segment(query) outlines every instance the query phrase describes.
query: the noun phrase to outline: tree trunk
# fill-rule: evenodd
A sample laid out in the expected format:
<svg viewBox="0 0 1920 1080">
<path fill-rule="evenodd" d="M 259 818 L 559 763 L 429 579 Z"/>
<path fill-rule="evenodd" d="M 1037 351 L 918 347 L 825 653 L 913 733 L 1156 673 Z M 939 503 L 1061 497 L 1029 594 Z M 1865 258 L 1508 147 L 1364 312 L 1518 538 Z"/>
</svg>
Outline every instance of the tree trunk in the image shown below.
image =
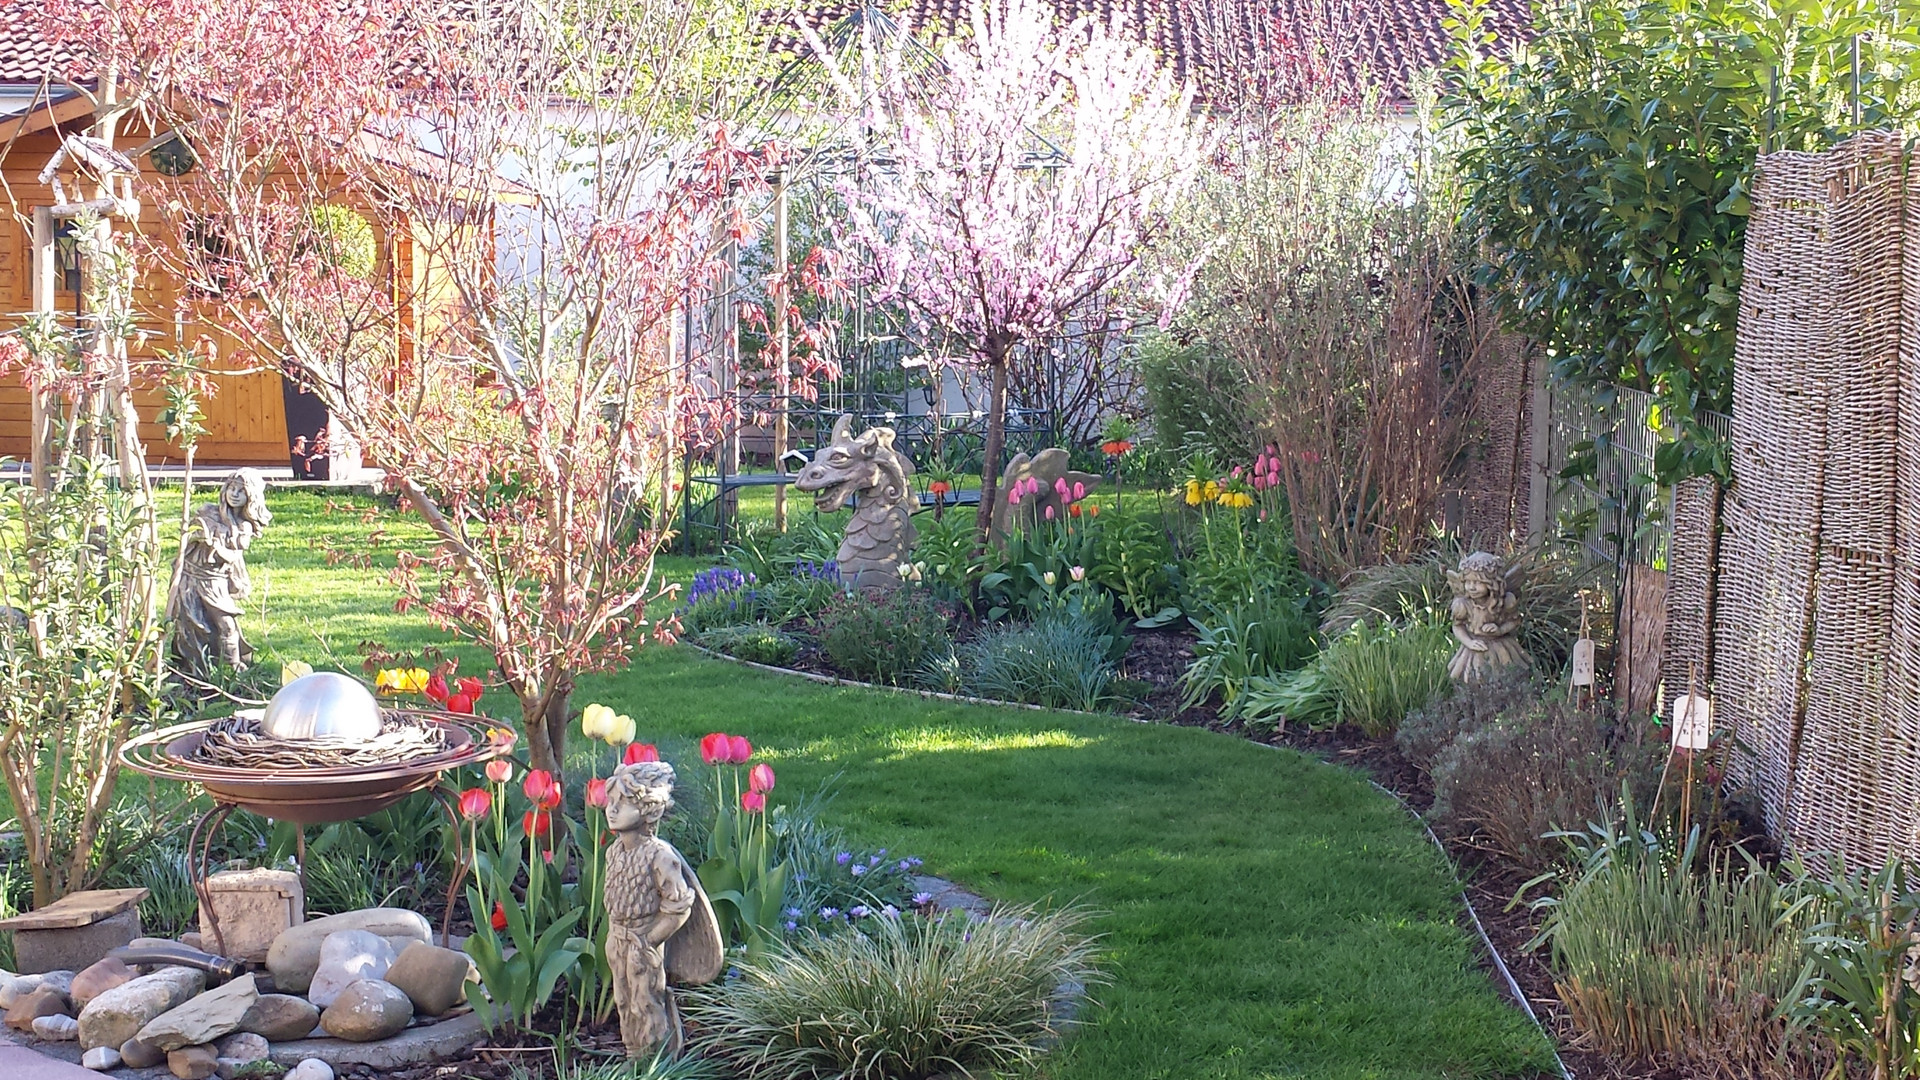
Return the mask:
<svg viewBox="0 0 1920 1080">
<path fill-rule="evenodd" d="M 1005 357 L 1000 357 L 990 365 L 990 395 L 987 430 L 984 445 L 979 507 L 976 516 L 976 550 L 985 551 L 997 499 L 997 489 L 1004 448 L 1004 434 L 1008 377 Z"/>
<path fill-rule="evenodd" d="M 557 681 L 542 710 L 537 704 L 523 715 L 523 723 L 527 736 L 530 767 L 548 772 L 558 778 L 561 774 L 564 756 L 571 690 L 570 682 Z"/>
</svg>

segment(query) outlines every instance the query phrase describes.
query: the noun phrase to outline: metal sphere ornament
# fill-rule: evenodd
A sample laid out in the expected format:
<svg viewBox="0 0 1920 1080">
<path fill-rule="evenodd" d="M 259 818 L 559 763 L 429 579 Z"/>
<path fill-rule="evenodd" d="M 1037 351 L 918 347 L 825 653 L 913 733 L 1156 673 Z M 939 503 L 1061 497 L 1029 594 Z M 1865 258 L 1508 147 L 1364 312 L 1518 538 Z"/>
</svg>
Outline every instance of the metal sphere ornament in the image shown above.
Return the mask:
<svg viewBox="0 0 1920 1080">
<path fill-rule="evenodd" d="M 280 689 L 269 702 L 260 723 L 260 732 L 272 738 L 294 740 L 326 738 L 337 739 L 372 740 L 382 731 L 381 710 L 372 693 L 359 681 L 349 676 L 332 672 L 316 672 L 293 680 Z"/>
</svg>

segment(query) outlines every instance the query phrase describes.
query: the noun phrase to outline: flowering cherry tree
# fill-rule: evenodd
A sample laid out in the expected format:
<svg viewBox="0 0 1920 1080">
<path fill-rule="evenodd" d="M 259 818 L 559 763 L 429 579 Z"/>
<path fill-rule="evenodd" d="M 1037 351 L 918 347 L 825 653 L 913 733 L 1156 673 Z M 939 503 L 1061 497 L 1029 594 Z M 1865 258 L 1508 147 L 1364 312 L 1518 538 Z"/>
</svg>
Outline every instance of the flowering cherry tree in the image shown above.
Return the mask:
<svg viewBox="0 0 1920 1080">
<path fill-rule="evenodd" d="M 470 5 L 431 21 L 389 2 L 149 0 L 60 0 L 69 44 L 137 84 L 144 114 L 192 146 L 197 167 L 161 185 L 165 235 L 146 256 L 193 285 L 184 298 L 192 317 L 239 343 L 239 352 L 311 387 L 431 528 L 432 544 L 397 557 L 402 609 L 414 607 L 492 652 L 496 678 L 519 702 L 534 768 L 558 771 L 575 677 L 621 662 L 642 639 L 670 633 L 645 613 L 662 592 L 652 566 L 674 515 L 673 465 L 686 442 L 699 440 L 703 390 L 672 346 L 671 318 L 709 278 L 717 248 L 744 235 L 739 203 L 772 163 L 768 155 L 733 144 L 719 119 L 736 106 L 729 88 L 752 75 L 746 39 L 764 26 L 744 0 L 639 0 L 631 4 Z M 339 208 L 356 213 L 385 244 L 373 273 L 354 258 Z"/>
<path fill-rule="evenodd" d="M 988 379 L 990 402 L 978 530 L 983 543 L 988 530 L 1003 449 L 1009 373 L 1021 350 L 1039 350 L 1082 329 L 1106 332 L 1112 311 L 1178 302 L 1179 285 L 1143 280 L 1147 255 L 1205 159 L 1209 140 L 1194 112 L 1192 97 L 1118 21 L 1108 27 L 1086 18 L 1062 25 L 1042 0 L 973 0 L 970 36 L 948 43 L 942 70 L 925 93 L 897 45 L 869 84 L 814 36 L 809 43 L 827 62 L 849 121 L 876 133 L 881 144 L 868 167 L 838 187 L 847 208 L 841 236 L 858 250 L 845 253 L 853 274 L 865 277 L 877 302 L 901 302 L 927 328 L 964 346 L 963 361 Z"/>
</svg>

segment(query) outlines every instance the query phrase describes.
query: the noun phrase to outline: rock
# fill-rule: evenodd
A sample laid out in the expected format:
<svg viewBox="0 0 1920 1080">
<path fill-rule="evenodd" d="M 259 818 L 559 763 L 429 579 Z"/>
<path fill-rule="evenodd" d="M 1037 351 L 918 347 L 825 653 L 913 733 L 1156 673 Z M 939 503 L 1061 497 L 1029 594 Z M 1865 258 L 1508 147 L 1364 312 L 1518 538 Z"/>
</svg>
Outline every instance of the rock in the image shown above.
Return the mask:
<svg viewBox="0 0 1920 1080">
<path fill-rule="evenodd" d="M 416 941 L 401 952 L 385 975 L 386 981 L 406 992 L 417 1013 L 437 1017 L 465 1001 L 467 981 L 472 970 L 472 960 L 464 953 Z"/>
<path fill-rule="evenodd" d="M 40 1016 L 31 1022 L 31 1030 L 37 1038 L 49 1041 L 75 1041 L 78 1037 L 78 1021 L 69 1015 L 61 1014 Z"/>
<path fill-rule="evenodd" d="M 200 937 L 208 942 L 215 939 L 208 911 L 217 916 L 223 955 L 254 961 L 264 961 L 270 947 L 282 932 L 304 921 L 304 891 L 299 874 L 284 870 L 256 868 L 215 872 L 205 880 L 206 895 L 210 903 L 203 906 L 200 915 Z"/>
<path fill-rule="evenodd" d="M 198 932 L 190 931 L 181 934 L 177 940 L 180 944 L 186 945 L 191 948 L 205 950 L 203 935 Z"/>
<path fill-rule="evenodd" d="M 79 1014 L 80 1040 L 83 1048 L 116 1047 L 134 1038 L 147 1023 L 192 999 L 204 989 L 205 977 L 202 972 L 184 967 L 164 967 L 94 997 Z M 131 1062 L 134 1056 L 122 1049 L 122 1056 Z M 150 1064 L 158 1064 L 157 1056 Z"/>
<path fill-rule="evenodd" d="M 358 981 L 383 979 L 396 959 L 393 949 L 385 938 L 363 930 L 343 930 L 329 935 L 323 942 L 319 962 L 306 995 L 311 1003 L 323 1009 L 329 1006 L 348 985 Z"/>
<path fill-rule="evenodd" d="M 107 1047 L 96 1047 L 83 1052 L 81 1062 L 84 1067 L 97 1071 L 107 1071 L 121 1067 L 124 1059 L 117 1049 Z"/>
<path fill-rule="evenodd" d="M 38 985 L 39 976 L 22 976 L 9 974 L 0 978 L 0 1010 L 10 1009 L 15 1002 Z"/>
<path fill-rule="evenodd" d="M 256 1034 L 243 1032 L 228 1036 L 217 1044 L 217 1069 L 223 1080 L 229 1080 L 244 1067 L 253 1063 L 268 1060 L 270 1048 L 267 1040 Z"/>
<path fill-rule="evenodd" d="M 402 937 L 423 942 L 432 940 L 432 930 L 426 919 L 417 913 L 395 908 L 370 908 L 310 920 L 291 927 L 275 939 L 268 951 L 266 965 L 280 991 L 290 993 L 305 993 L 318 966 L 321 947 L 330 934 L 344 930 L 364 930 L 382 937 Z"/>
<path fill-rule="evenodd" d="M 404 1029 L 412 1019 L 413 1007 L 405 992 L 383 981 L 365 979 L 349 984 L 321 1014 L 321 1028 L 329 1034 L 353 1042 L 369 1042 L 390 1037 Z"/>
<path fill-rule="evenodd" d="M 75 971 L 62 969 L 43 972 L 39 977 L 37 988 L 53 988 L 65 995 L 70 995 L 75 975 Z"/>
<path fill-rule="evenodd" d="M 333 1038 L 316 1038 L 273 1045 L 272 1056 L 277 1063 L 291 1066 L 307 1058 L 318 1058 L 344 1075 L 353 1066 L 364 1066 L 376 1072 L 391 1073 L 437 1062 L 461 1055 L 486 1036 L 485 1024 L 477 1013 L 467 1012 L 430 1025 L 413 1026 L 387 1039 L 369 1043 L 355 1043 Z"/>
<path fill-rule="evenodd" d="M 238 1030 L 243 1019 L 258 997 L 251 975 L 243 975 L 217 988 L 205 992 L 155 1018 L 138 1031 L 137 1037 L 169 1053 L 180 1048 L 209 1042 Z"/>
<path fill-rule="evenodd" d="M 34 1021 L 40 1017 L 68 1014 L 70 1007 L 66 995 L 58 990 L 47 987 L 39 987 L 20 998 L 6 1013 L 5 1023 L 10 1027 L 23 1032 L 31 1032 Z"/>
<path fill-rule="evenodd" d="M 242 1021 L 240 1030 L 260 1035 L 270 1043 L 288 1041 L 305 1038 L 318 1026 L 319 1009 L 304 998 L 283 994 L 261 994 Z"/>
<path fill-rule="evenodd" d="M 143 1069 L 156 1067 L 166 1062 L 166 1053 L 149 1043 L 136 1039 L 129 1039 L 119 1047 L 119 1054 L 124 1064 L 131 1068 Z"/>
<path fill-rule="evenodd" d="M 167 1064 L 171 1073 L 182 1080 L 204 1080 L 215 1075 L 218 1069 L 217 1053 L 211 1045 L 192 1045 L 171 1050 L 167 1055 Z"/>
<path fill-rule="evenodd" d="M 123 985 L 137 977 L 137 973 L 132 967 L 115 957 L 106 957 L 75 975 L 69 991 L 70 997 L 75 1006 L 82 1009 L 92 1000 L 108 990 Z"/>
<path fill-rule="evenodd" d="M 309 1057 L 301 1060 L 290 1069 L 282 1080 L 334 1080 L 334 1070 L 331 1065 L 321 1059 Z"/>
</svg>

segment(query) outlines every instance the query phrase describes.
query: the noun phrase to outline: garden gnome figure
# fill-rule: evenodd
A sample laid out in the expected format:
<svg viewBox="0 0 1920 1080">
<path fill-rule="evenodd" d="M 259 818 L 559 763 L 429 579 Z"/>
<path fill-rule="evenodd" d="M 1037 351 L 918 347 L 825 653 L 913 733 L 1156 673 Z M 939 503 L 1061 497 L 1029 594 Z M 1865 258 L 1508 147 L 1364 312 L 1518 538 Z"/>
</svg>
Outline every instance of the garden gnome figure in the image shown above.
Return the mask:
<svg viewBox="0 0 1920 1080">
<path fill-rule="evenodd" d="M 169 592 L 167 614 L 173 625 L 173 651 L 183 664 L 201 673 L 220 663 L 244 670 L 254 652 L 240 630 L 241 603 L 251 590 L 245 559 L 246 551 L 272 519 L 264 500 L 265 484 L 261 472 L 243 467 L 226 479 L 215 502 L 198 508 L 184 540 L 178 571 Z"/>
<path fill-rule="evenodd" d="M 1519 627 L 1518 598 L 1509 589 L 1499 558 L 1486 552 L 1475 552 L 1462 558 L 1458 570 L 1446 572 L 1454 594 L 1450 610 L 1453 632 L 1462 645 L 1450 662 L 1450 676 L 1459 683 L 1485 682 L 1504 669 L 1526 663 L 1526 657 L 1514 635 Z"/>
<path fill-rule="evenodd" d="M 911 551 L 918 534 L 911 520 L 913 464 L 893 447 L 896 432 L 886 427 L 872 427 L 855 437 L 851 432 L 852 416 L 843 414 L 835 423 L 830 440 L 801 471 L 794 485 L 799 491 L 815 495 L 816 508 L 825 513 L 837 512 L 855 495 L 859 504 L 849 521 L 836 556 L 841 579 L 851 587 L 888 591 L 902 585 L 901 566 Z"/>
<path fill-rule="evenodd" d="M 608 781 L 606 815 L 615 837 L 608 850 L 603 897 L 609 920 L 606 948 L 623 1043 L 629 1058 L 651 1057 L 664 1042 L 669 1052 L 677 1052 L 682 1041 L 678 1013 L 668 989 L 669 978 L 684 985 L 711 982 L 724 970 L 724 949 L 718 922 L 693 870 L 673 846 L 656 836 L 657 825 L 671 805 L 675 771 L 665 762 L 645 762 L 619 767 Z"/>
</svg>

